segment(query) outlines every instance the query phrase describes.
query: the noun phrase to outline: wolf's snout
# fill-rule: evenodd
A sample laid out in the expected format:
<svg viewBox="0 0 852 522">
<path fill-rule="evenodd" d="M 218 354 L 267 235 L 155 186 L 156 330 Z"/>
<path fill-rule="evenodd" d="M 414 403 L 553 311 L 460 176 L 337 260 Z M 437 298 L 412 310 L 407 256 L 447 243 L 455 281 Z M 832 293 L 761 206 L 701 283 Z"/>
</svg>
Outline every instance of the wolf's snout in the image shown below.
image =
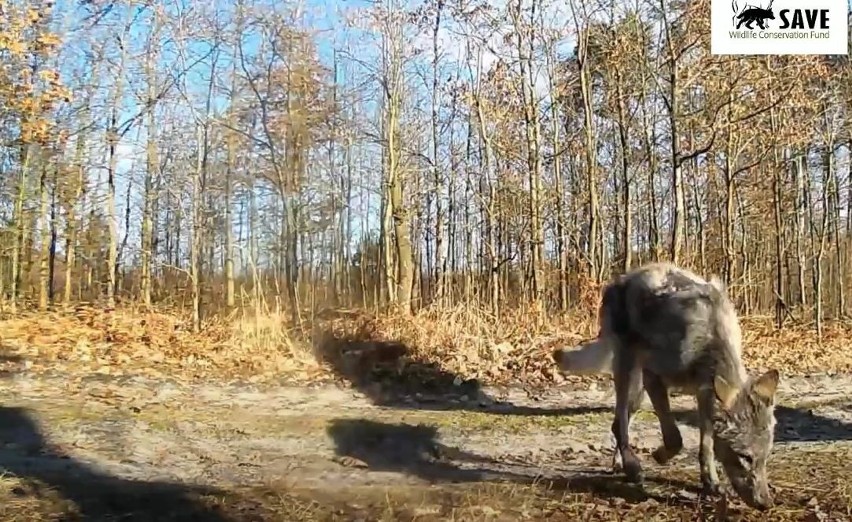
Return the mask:
<svg viewBox="0 0 852 522">
<path fill-rule="evenodd" d="M 772 497 L 766 497 L 764 498 L 755 498 L 754 500 L 753 507 L 760 511 L 766 511 L 773 507 L 774 503 Z"/>
<path fill-rule="evenodd" d="M 751 507 L 759 511 L 766 511 L 770 509 L 774 506 L 774 499 L 768 487 L 766 487 L 755 489 L 757 490 L 745 489 L 737 492 L 742 500 Z"/>
<path fill-rule="evenodd" d="M 753 507 L 760 511 L 764 511 L 768 510 L 773 507 L 774 503 L 771 493 L 767 491 L 766 492 L 758 494 L 754 497 Z"/>
</svg>

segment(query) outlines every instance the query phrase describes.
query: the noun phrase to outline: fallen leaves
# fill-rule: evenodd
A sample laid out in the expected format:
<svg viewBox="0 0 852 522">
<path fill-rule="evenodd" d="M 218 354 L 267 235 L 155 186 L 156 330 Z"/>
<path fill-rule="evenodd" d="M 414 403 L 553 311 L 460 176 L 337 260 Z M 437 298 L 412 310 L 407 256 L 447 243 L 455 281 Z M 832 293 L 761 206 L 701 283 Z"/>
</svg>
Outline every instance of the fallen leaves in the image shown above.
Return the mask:
<svg viewBox="0 0 852 522">
<path fill-rule="evenodd" d="M 237 378 L 258 382 L 285 377 L 302 383 L 325 380 L 334 375 L 349 381 L 364 377 L 373 382 L 415 382 L 429 389 L 458 388 L 461 383 L 523 383 L 533 388 L 566 382 L 592 385 L 609 378 L 565 376 L 557 372 L 550 355 L 555 347 L 573 346 L 588 338 L 594 328 L 588 317 L 566 315 L 551 318 L 547 323 L 532 322 L 522 310 L 496 319 L 486 312 L 470 308 L 422 311 L 413 317 L 392 315 L 375 316 L 361 312 L 333 311 L 319 315 L 305 336 L 288 327 L 286 319 L 278 315 L 212 321 L 194 335 L 189 318 L 177 313 L 122 307 L 112 310 L 85 303 L 72 309 L 42 313 L 28 312 L 0 321 L 0 343 L 22 360 L 16 363 L 4 362 L 5 367 L 56 364 L 80 365 L 100 374 L 117 375 L 132 373 L 190 379 Z M 751 370 L 775 368 L 785 374 L 852 371 L 852 352 L 845 348 L 852 326 L 844 323 L 826 323 L 821 344 L 811 329 L 796 326 L 777 331 L 768 318 L 743 318 L 744 360 Z"/>
<path fill-rule="evenodd" d="M 590 338 L 595 331 L 595 319 L 581 312 L 551 317 L 548 322 L 538 323 L 522 310 L 510 312 L 496 320 L 486 312 L 469 307 L 423 310 L 412 317 L 392 315 L 374 316 L 367 314 L 328 314 L 314 327 L 335 342 L 314 342 L 332 351 L 347 352 L 349 346 L 375 345 L 390 342 L 403 344 L 408 349 L 397 365 L 397 375 L 402 378 L 454 382 L 475 379 L 492 384 L 522 383 L 535 387 L 564 383 L 594 385 L 610 380 L 607 376 L 566 376 L 557 371 L 550 355 L 556 347 L 570 347 Z M 746 365 L 752 371 L 776 368 L 784 375 L 823 372 L 852 372 L 852 353 L 844 347 L 852 332 L 852 325 L 840 322 L 824 324 L 824 338 L 819 342 L 813 329 L 803 326 L 791 326 L 779 331 L 774 328 L 771 318 L 749 317 L 741 319 L 744 340 L 744 357 Z M 334 362 L 335 354 L 324 353 L 332 370 L 350 380 L 356 378 L 354 367 L 361 377 L 375 373 L 381 366 L 366 355 L 343 366 Z"/>
<path fill-rule="evenodd" d="M 127 309 L 105 310 L 93 305 L 79 305 L 76 309 L 43 313 L 28 312 L 0 321 L 0 345 L 21 359 L 45 367 L 59 362 L 82 366 L 95 373 L 114 376 L 129 373 L 140 373 L 155 377 L 165 375 L 177 378 L 202 379 L 214 376 L 218 378 L 272 376 L 277 373 L 291 371 L 296 375 L 307 359 L 290 356 L 290 351 L 281 350 L 281 343 L 257 340 L 246 335 L 229 324 L 211 323 L 200 333 L 194 334 L 188 326 L 189 319 L 173 313 Z"/>
<path fill-rule="evenodd" d="M 338 457 L 334 457 L 332 460 L 342 466 L 352 468 L 365 469 L 369 467 L 368 464 L 359 459 L 349 456 L 342 456 Z"/>
</svg>

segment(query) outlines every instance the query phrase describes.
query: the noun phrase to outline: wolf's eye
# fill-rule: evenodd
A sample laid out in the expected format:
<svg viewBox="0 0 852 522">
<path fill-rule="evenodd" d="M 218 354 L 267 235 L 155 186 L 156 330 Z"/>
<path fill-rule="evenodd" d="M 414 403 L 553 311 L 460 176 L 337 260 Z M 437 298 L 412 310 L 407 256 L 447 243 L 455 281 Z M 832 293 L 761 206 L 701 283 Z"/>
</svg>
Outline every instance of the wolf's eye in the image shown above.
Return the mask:
<svg viewBox="0 0 852 522">
<path fill-rule="evenodd" d="M 750 455 L 744 454 L 740 454 L 739 457 L 743 463 L 744 463 L 750 467 L 753 463 L 753 457 Z"/>
</svg>

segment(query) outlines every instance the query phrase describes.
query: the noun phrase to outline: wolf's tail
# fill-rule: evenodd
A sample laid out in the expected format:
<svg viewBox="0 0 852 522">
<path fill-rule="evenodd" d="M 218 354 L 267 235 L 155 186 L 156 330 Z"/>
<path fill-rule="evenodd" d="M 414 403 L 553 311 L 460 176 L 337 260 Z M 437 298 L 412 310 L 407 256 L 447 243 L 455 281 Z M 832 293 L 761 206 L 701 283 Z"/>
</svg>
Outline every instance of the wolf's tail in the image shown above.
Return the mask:
<svg viewBox="0 0 852 522">
<path fill-rule="evenodd" d="M 613 353 L 612 341 L 604 338 L 599 338 L 585 344 L 578 348 L 569 349 L 563 348 L 556 349 L 553 353 L 553 358 L 562 372 L 574 375 L 588 375 L 603 374 L 612 375 Z"/>
</svg>

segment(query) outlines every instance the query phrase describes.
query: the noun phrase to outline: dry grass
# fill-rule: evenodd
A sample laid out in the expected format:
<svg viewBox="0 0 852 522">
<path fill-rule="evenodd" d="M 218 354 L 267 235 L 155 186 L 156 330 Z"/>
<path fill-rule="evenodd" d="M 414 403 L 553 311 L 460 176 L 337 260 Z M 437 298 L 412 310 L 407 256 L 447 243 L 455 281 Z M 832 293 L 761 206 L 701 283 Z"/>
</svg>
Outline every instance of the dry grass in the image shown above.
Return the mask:
<svg viewBox="0 0 852 522">
<path fill-rule="evenodd" d="M 281 375 L 308 378 L 321 370 L 304 343 L 297 344 L 282 325 L 285 321 L 273 315 L 252 319 L 241 317 L 208 321 L 200 333 L 193 333 L 189 319 L 185 315 L 130 307 L 110 310 L 87 306 L 80 306 L 72 310 L 61 310 L 44 313 L 26 312 L 0 321 L 0 345 L 7 357 L 20 358 L 35 369 L 67 364 L 84 367 L 95 372 L 117 375 L 134 372 L 158 376 L 193 378 L 206 378 L 214 375 L 223 378 L 248 378 L 258 380 Z"/>
<path fill-rule="evenodd" d="M 245 314 L 206 322 L 201 333 L 193 333 L 186 315 L 127 307 L 111 311 L 83 305 L 74 309 L 43 313 L 27 312 L 0 320 L 0 344 L 7 358 L 18 357 L 35 369 L 64 365 L 82 366 L 92 371 L 110 374 L 134 372 L 188 378 L 239 378 L 257 381 L 289 379 L 304 381 L 316 381 L 334 375 L 353 378 L 352 367 L 341 363 L 342 359 L 356 360 L 357 373 L 368 373 L 385 363 L 399 373 L 406 369 L 440 373 L 454 380 L 476 379 L 493 383 L 520 381 L 533 385 L 564 381 L 551 362 L 550 353 L 556 346 L 572 346 L 596 333 L 595 317 L 586 311 L 542 318 L 532 310 L 518 309 L 496 318 L 484 311 L 466 307 L 424 310 L 412 317 L 391 314 L 375 316 L 360 311 L 330 310 L 316 316 L 312 323 L 294 329 L 284 315 L 270 314 L 258 317 Z M 786 373 L 852 372 L 852 352 L 846 348 L 852 324 L 826 323 L 821 344 L 812 328 L 793 326 L 777 332 L 768 318 L 742 318 L 746 362 L 749 367 L 775 367 Z"/>
<path fill-rule="evenodd" d="M 451 310 L 427 310 L 411 318 L 394 315 L 378 317 L 349 315 L 323 322 L 323 333 L 347 344 L 381 343 L 392 340 L 407 348 L 406 356 L 409 363 L 428 364 L 462 379 L 474 378 L 493 383 L 520 381 L 530 384 L 544 384 L 563 381 L 567 379 L 556 372 L 550 356 L 553 349 L 562 346 L 573 346 L 596 335 L 597 327 L 593 317 L 576 313 L 554 316 L 539 322 L 530 320 L 530 311 L 520 310 L 497 319 L 477 310 L 459 307 Z M 848 347 L 852 324 L 838 322 L 825 324 L 821 343 L 811 327 L 793 326 L 777 331 L 770 318 L 748 317 L 742 319 L 745 363 L 750 368 L 777 368 L 785 374 L 804 374 L 818 372 L 852 372 L 852 351 Z M 578 381 L 590 379 L 570 376 L 567 380 Z"/>
</svg>

